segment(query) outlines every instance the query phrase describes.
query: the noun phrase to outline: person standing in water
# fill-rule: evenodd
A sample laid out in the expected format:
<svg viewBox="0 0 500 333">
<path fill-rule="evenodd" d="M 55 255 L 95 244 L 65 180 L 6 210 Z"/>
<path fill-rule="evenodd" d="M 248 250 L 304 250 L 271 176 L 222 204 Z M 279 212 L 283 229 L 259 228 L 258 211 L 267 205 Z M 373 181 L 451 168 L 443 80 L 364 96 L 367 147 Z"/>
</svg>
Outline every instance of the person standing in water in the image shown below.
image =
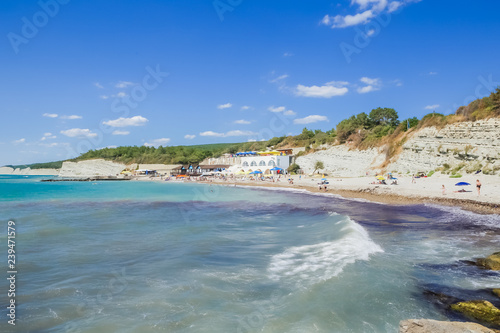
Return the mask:
<svg viewBox="0 0 500 333">
<path fill-rule="evenodd" d="M 476 182 L 476 186 L 478 194 L 479 197 L 480 194 L 480 190 L 482 185 L 479 179 L 477 179 Z"/>
</svg>

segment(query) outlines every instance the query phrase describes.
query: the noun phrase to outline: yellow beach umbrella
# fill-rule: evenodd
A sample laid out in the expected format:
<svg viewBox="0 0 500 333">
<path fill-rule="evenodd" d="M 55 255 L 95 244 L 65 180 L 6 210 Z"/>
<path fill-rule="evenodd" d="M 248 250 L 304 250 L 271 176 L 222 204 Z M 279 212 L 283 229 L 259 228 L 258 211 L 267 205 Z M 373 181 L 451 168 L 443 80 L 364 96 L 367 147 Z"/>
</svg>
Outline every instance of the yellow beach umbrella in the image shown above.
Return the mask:
<svg viewBox="0 0 500 333">
<path fill-rule="evenodd" d="M 377 179 L 378 180 L 384 180 L 386 179 L 382 176 L 378 176 Z"/>
</svg>

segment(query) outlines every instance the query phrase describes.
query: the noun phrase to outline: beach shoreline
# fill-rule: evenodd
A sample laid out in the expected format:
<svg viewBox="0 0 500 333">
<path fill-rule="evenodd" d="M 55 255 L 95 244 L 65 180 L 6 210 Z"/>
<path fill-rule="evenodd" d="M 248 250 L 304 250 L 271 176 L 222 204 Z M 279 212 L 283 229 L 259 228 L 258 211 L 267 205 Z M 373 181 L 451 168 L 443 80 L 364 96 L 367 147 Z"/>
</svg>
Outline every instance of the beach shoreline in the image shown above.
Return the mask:
<svg viewBox="0 0 500 333">
<path fill-rule="evenodd" d="M 347 199 L 359 199 L 384 204 L 397 205 L 433 204 L 451 207 L 458 207 L 468 211 L 484 215 L 491 214 L 500 214 L 500 202 L 496 190 L 500 185 L 495 182 L 488 182 L 490 189 L 483 195 L 477 195 L 475 187 L 470 189 L 465 193 L 460 193 L 449 185 L 445 186 L 454 190 L 447 190 L 444 195 L 440 184 L 446 182 L 450 183 L 449 179 L 430 178 L 417 180 L 413 185 L 410 179 L 402 179 L 399 185 L 383 185 L 370 183 L 371 178 L 366 177 L 331 179 L 327 187 L 327 191 L 319 189 L 318 183 L 321 179 L 309 177 L 298 180 L 298 176 L 293 176 L 294 184 L 290 184 L 284 177 L 278 182 L 243 180 L 228 180 L 216 179 L 201 181 L 193 181 L 193 183 L 212 184 L 231 186 L 272 188 L 278 190 L 302 190 L 314 194 L 326 194 L 337 195 Z M 435 187 L 431 191 L 429 187 Z"/>
</svg>

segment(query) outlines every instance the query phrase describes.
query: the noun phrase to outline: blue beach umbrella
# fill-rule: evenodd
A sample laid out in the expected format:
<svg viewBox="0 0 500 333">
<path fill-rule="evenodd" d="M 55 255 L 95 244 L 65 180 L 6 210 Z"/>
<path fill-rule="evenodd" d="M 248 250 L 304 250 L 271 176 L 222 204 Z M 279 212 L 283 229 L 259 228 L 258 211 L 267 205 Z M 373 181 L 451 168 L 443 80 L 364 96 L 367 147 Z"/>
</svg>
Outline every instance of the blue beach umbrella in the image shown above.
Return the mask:
<svg viewBox="0 0 500 333">
<path fill-rule="evenodd" d="M 273 167 L 271 170 L 271 171 L 275 171 L 282 170 L 282 169 L 277 167 Z"/>
<path fill-rule="evenodd" d="M 457 186 L 468 186 L 472 184 L 465 182 L 460 182 L 454 185 Z"/>
</svg>

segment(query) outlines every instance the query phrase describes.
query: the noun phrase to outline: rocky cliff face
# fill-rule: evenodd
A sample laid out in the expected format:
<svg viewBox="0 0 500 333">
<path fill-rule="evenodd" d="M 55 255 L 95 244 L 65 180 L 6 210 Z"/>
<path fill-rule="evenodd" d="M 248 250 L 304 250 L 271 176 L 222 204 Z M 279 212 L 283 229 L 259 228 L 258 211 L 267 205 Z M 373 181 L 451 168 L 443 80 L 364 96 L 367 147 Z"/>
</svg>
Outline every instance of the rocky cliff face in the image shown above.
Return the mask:
<svg viewBox="0 0 500 333">
<path fill-rule="evenodd" d="M 500 118 L 494 118 L 475 122 L 465 122 L 448 125 L 441 129 L 434 127 L 423 128 L 411 135 L 403 145 L 401 153 L 392 159 L 386 170 L 404 173 L 428 172 L 448 165 L 450 170 L 458 166 L 463 166 L 461 173 L 481 170 L 485 173 L 500 173 Z M 345 145 L 340 145 L 297 158 L 297 164 L 307 173 L 312 173 L 316 161 L 322 161 L 326 167 L 323 171 L 334 176 L 348 177 L 365 175 L 366 172 L 378 172 L 385 159 L 385 148 L 365 150 L 350 149 Z"/>
<path fill-rule="evenodd" d="M 353 177 L 366 175 L 366 172 L 372 173 L 376 167 L 384 162 L 385 156 L 383 149 L 373 149 L 363 150 L 351 149 L 345 145 L 339 145 L 307 155 L 298 157 L 295 161 L 305 173 L 309 174 L 314 171 L 316 162 L 323 162 L 325 168 L 319 171 L 335 177 Z"/>
<path fill-rule="evenodd" d="M 8 167 L 0 167 L 0 174 L 15 175 L 57 175 L 59 174 L 59 170 L 55 169 L 32 169 L 28 168 L 24 169 L 18 169 L 20 168 L 15 169 Z"/>
<path fill-rule="evenodd" d="M 80 177 L 103 176 L 115 176 L 127 167 L 124 164 L 107 161 L 100 159 L 94 159 L 96 160 L 91 160 L 76 162 L 63 162 L 62 168 L 60 169 L 59 176 L 62 177 Z"/>
<path fill-rule="evenodd" d="M 403 151 L 394 162 L 390 164 L 389 169 L 404 172 L 430 171 L 447 164 L 452 168 L 461 164 L 470 171 L 479 170 L 492 170 L 500 167 L 500 118 L 494 118 L 475 122 L 465 122 L 449 125 L 441 129 L 430 127 L 422 129 L 414 134 L 403 146 Z"/>
</svg>

